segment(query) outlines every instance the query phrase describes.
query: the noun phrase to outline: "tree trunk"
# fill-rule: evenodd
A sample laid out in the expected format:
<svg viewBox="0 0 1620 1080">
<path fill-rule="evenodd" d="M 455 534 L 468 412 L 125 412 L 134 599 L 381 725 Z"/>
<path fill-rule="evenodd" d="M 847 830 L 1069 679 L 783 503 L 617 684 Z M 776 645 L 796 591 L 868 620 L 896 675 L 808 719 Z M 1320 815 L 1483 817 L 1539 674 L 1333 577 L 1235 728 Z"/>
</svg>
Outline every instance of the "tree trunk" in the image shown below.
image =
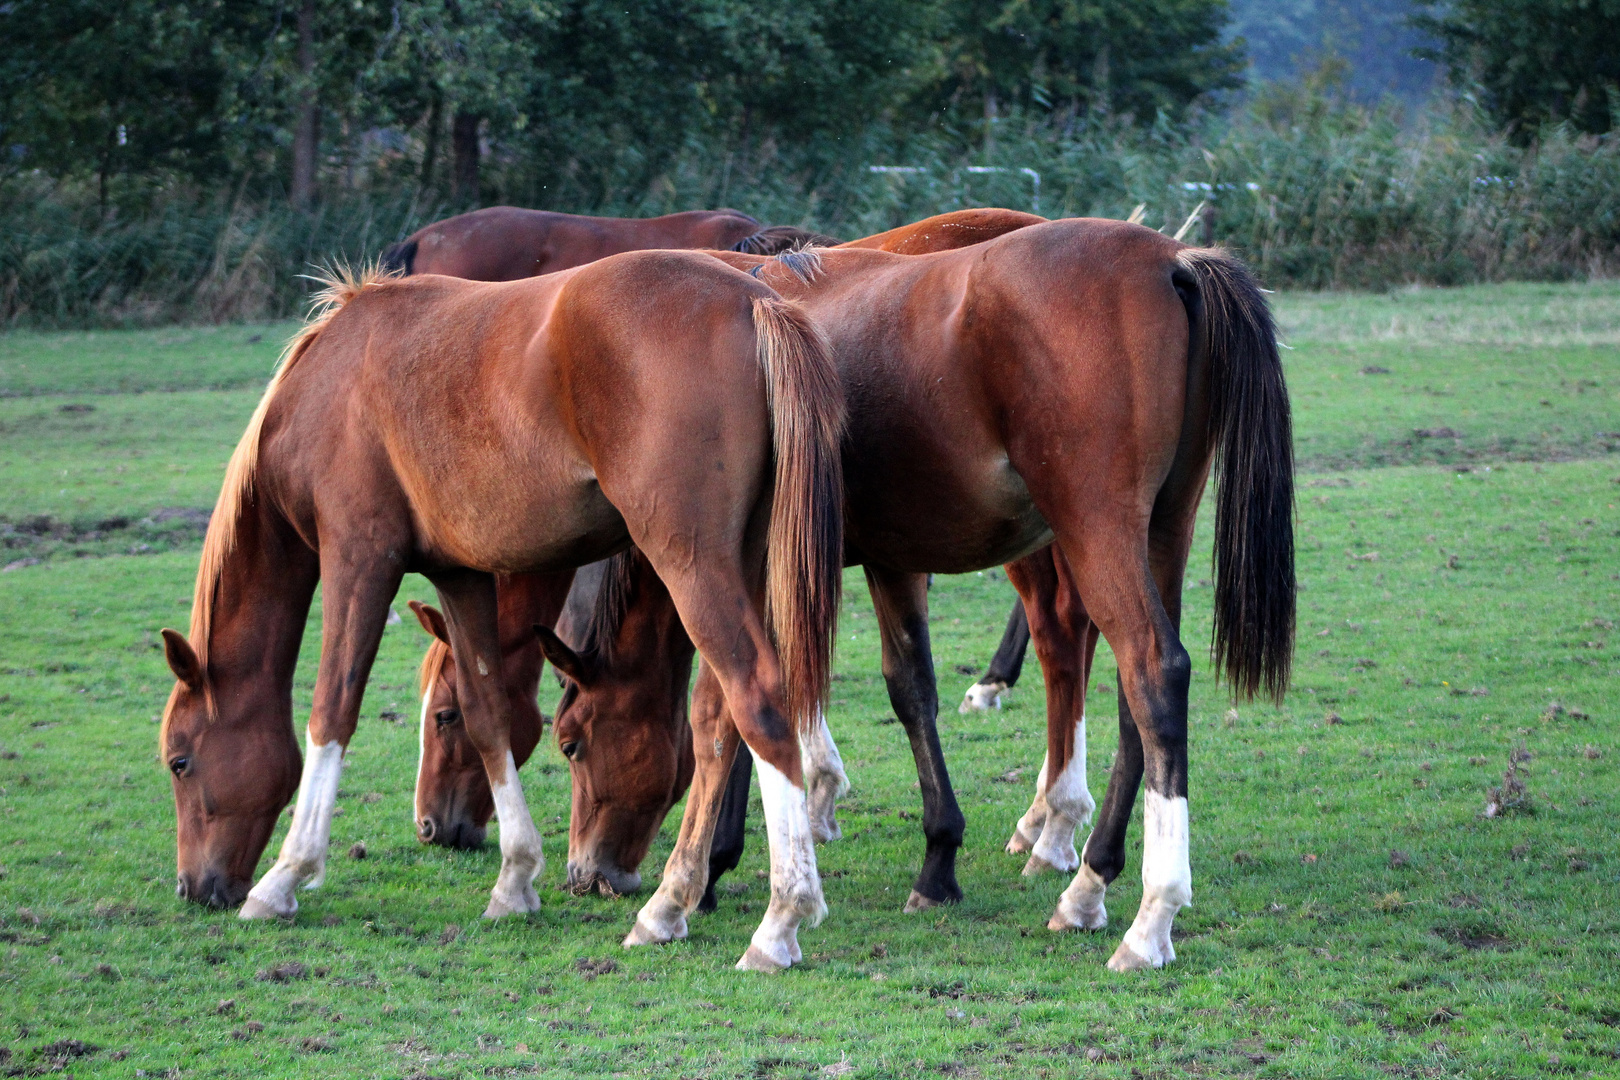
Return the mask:
<svg viewBox="0 0 1620 1080">
<path fill-rule="evenodd" d="M 458 111 L 454 116 L 452 126 L 453 171 L 452 182 L 452 197 L 459 202 L 476 202 L 479 194 L 479 132 L 481 116 Z"/>
<path fill-rule="evenodd" d="M 432 184 L 436 163 L 442 118 L 442 99 L 436 89 L 432 96 L 426 124 L 425 144 L 418 187 L 425 192 Z"/>
<path fill-rule="evenodd" d="M 291 200 L 294 206 L 303 209 L 310 205 L 315 195 L 320 135 L 320 114 L 315 75 L 314 27 L 316 14 L 315 0 L 303 0 L 297 19 L 297 64 L 300 75 L 297 118 L 293 146 Z"/>
</svg>

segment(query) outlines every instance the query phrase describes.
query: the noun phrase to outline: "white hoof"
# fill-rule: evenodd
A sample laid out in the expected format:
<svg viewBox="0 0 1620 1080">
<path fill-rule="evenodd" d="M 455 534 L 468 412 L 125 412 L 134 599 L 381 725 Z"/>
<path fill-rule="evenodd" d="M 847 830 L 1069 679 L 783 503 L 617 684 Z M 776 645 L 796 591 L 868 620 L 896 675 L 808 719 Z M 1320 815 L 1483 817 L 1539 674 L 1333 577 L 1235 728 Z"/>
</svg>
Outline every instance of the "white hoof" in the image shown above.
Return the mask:
<svg viewBox="0 0 1620 1080">
<path fill-rule="evenodd" d="M 987 683 L 974 683 L 968 690 L 959 708 L 959 713 L 965 714 L 977 711 L 999 710 L 1001 706 L 1001 697 L 1008 689 L 1007 684 L 998 680 Z"/>
<path fill-rule="evenodd" d="M 292 918 L 297 910 L 297 902 L 291 899 L 284 909 L 280 909 L 250 894 L 239 910 L 239 918 L 247 920 L 282 918 Z"/>
</svg>

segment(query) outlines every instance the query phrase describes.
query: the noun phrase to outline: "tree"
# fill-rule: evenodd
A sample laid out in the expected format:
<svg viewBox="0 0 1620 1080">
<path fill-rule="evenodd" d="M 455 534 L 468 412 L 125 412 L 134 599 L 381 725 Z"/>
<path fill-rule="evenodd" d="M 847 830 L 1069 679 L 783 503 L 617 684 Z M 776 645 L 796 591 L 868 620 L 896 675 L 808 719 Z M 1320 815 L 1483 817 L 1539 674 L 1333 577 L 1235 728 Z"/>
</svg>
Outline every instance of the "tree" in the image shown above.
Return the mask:
<svg viewBox="0 0 1620 1080">
<path fill-rule="evenodd" d="M 1620 0 L 1451 0 L 1443 6 L 1435 0 L 1425 0 L 1429 12 L 1414 19 L 1414 24 L 1435 36 L 1441 45 L 1417 54 L 1449 65 L 1449 79 L 1460 89 L 1477 91 L 1478 98 L 1494 119 L 1522 142 L 1529 142 L 1544 123 L 1566 121 L 1582 132 L 1603 133 L 1612 131 L 1620 105 Z"/>
<path fill-rule="evenodd" d="M 1222 43 L 1221 32 L 1227 17 L 1227 0 L 953 0 L 953 32 L 949 58 L 952 75 L 944 87 L 958 103 L 975 100 L 982 103 L 988 134 L 998 113 L 1012 104 L 1043 111 L 1066 110 L 1071 114 L 1090 111 L 1129 115 L 1148 123 L 1161 111 L 1176 117 L 1206 95 L 1239 86 L 1244 62 L 1242 42 Z"/>
</svg>

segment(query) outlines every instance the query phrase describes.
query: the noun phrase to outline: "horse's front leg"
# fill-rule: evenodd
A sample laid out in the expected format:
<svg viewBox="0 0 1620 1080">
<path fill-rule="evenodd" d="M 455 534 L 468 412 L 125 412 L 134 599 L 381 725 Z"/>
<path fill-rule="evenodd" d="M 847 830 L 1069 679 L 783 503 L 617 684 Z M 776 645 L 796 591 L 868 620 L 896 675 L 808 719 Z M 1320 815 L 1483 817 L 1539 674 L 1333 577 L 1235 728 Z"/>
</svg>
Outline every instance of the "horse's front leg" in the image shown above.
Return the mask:
<svg viewBox="0 0 1620 1080">
<path fill-rule="evenodd" d="M 510 701 L 504 677 L 495 581 L 491 574 L 467 571 L 431 575 L 441 600 L 449 630 L 464 724 L 483 762 L 488 777 L 499 824 L 502 864 L 484 916 L 490 918 L 538 910 L 540 902 L 533 883 L 545 867 L 541 839 L 527 806 L 512 749 Z"/>
<path fill-rule="evenodd" d="M 322 646 L 301 779 L 293 818 L 276 862 L 250 892 L 239 913 L 245 919 L 292 916 L 298 907 L 295 892 L 298 887 L 316 888 L 323 882 L 333 813 L 347 745 L 356 728 L 363 694 L 388 616 L 390 604 L 403 577 L 403 566 L 386 555 L 363 561 L 322 552 Z"/>
<path fill-rule="evenodd" d="M 623 942 L 626 947 L 682 939 L 688 935 L 687 915 L 712 893 L 715 863 L 710 860 L 718 826 L 724 830 L 721 870 L 733 868 L 741 857 L 750 772 L 746 766 L 732 767 L 741 754 L 747 756 L 726 705 L 723 689 L 707 662 L 700 664 L 690 710 L 695 766 L 677 841 L 666 863 L 659 887 L 639 911 L 636 923 Z"/>
</svg>

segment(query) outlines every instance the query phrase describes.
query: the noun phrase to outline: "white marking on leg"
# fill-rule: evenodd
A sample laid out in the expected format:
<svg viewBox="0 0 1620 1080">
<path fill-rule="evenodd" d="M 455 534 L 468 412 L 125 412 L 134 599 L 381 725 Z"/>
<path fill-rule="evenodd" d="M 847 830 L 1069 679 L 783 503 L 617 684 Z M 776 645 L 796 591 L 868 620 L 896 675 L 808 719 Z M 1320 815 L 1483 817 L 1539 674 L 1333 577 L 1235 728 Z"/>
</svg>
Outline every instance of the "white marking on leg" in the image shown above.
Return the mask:
<svg viewBox="0 0 1620 1080">
<path fill-rule="evenodd" d="M 959 713 L 965 714 L 976 711 L 1000 710 L 1001 706 L 1001 697 L 1009 688 L 1008 684 L 998 679 L 987 682 L 978 682 L 969 687 L 963 701 L 959 707 Z"/>
<path fill-rule="evenodd" d="M 1035 793 L 1030 807 L 1016 824 L 1014 833 L 1004 849 L 1010 854 L 1024 854 L 1030 852 L 1039 839 L 1048 812 L 1045 796 L 1046 781 L 1049 763 L 1049 754 L 1045 754 L 1035 783 Z"/>
<path fill-rule="evenodd" d="M 431 683 L 429 688 L 423 692 L 418 726 L 419 736 L 419 757 L 417 777 L 413 795 L 413 833 L 423 816 L 423 809 L 420 803 L 424 774 L 427 743 L 427 720 L 432 688 Z"/>
<path fill-rule="evenodd" d="M 507 750 L 504 776 L 491 779 L 491 790 L 499 823 L 502 864 L 485 916 L 490 918 L 538 910 L 540 902 L 532 882 L 545 869 L 541 839 L 526 803 L 512 752 Z"/>
<path fill-rule="evenodd" d="M 315 744 L 312 736 L 307 736 L 305 757 L 293 819 L 275 864 L 252 889 L 240 912 L 241 918 L 290 917 L 298 910 L 295 891 L 300 884 L 314 889 L 323 882 L 332 816 L 343 765 L 344 745 L 336 740 L 324 745 Z"/>
<path fill-rule="evenodd" d="M 828 727 L 824 713 L 818 708 L 814 725 L 801 737 L 800 745 L 806 773 L 808 812 L 814 840 L 818 843 L 839 839 L 842 833 L 836 818 L 836 800 L 849 791 L 849 782 L 839 752 Z"/>
<path fill-rule="evenodd" d="M 1075 832 L 1090 821 L 1096 805 L 1087 787 L 1086 719 L 1083 712 L 1074 729 L 1072 754 L 1062 771 L 1048 786 L 1045 793 L 1047 813 L 1039 839 L 1034 845 L 1027 873 L 1032 866 L 1040 870 L 1049 865 L 1066 873 L 1077 869 L 1080 861 L 1074 844 Z M 1036 860 L 1043 864 L 1037 867 Z"/>
<path fill-rule="evenodd" d="M 1114 971 L 1126 971 L 1149 967 L 1157 968 L 1175 959 L 1170 933 L 1176 913 L 1191 902 L 1188 804 L 1185 797 L 1167 797 L 1150 789 L 1146 793 L 1144 814 L 1143 895 L 1137 916 L 1108 965 Z"/>
<path fill-rule="evenodd" d="M 771 898 L 766 914 L 752 937 L 750 948 L 737 966 L 741 968 L 775 967 L 785 968 L 802 958 L 795 931 L 802 922 L 811 927 L 818 925 L 826 912 L 803 789 L 791 783 L 782 772 L 756 754 L 755 762 L 766 820 L 771 856 Z"/>
<path fill-rule="evenodd" d="M 1079 871 L 1061 896 L 1054 914 L 1048 924 L 1048 928 L 1055 931 L 1074 929 L 1097 930 L 1106 926 L 1108 920 L 1105 906 L 1106 884 L 1093 868 L 1083 863 Z"/>
</svg>

